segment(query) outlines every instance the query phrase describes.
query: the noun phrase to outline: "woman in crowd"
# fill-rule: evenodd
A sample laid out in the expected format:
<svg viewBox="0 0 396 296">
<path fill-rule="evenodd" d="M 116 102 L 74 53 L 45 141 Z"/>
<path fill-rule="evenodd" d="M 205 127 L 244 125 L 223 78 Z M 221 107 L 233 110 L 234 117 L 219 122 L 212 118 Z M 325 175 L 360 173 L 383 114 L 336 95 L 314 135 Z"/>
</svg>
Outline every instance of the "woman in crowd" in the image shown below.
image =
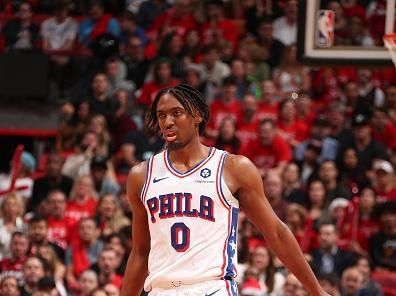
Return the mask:
<svg viewBox="0 0 396 296">
<path fill-rule="evenodd" d="M 12 233 L 16 231 L 26 231 L 26 226 L 23 220 L 24 208 L 22 198 L 14 193 L 8 193 L 3 199 L 0 209 L 0 260 L 6 257 L 10 254 L 10 244 Z"/>
<path fill-rule="evenodd" d="M 275 83 L 278 88 L 283 94 L 285 96 L 287 96 L 294 92 L 296 93 L 302 90 L 310 90 L 310 82 L 309 71 L 300 64 L 297 60 L 297 49 L 296 45 L 290 45 L 284 49 L 283 56 L 280 63 L 279 67 L 274 70 L 273 77 Z"/>
<path fill-rule="evenodd" d="M 98 205 L 97 212 L 97 220 L 99 227 L 101 231 L 101 235 L 104 236 L 110 235 L 118 232 L 121 228 L 125 226 L 130 225 L 129 219 L 124 216 L 120 208 L 117 200 L 115 196 L 111 194 L 106 194 L 100 198 Z"/>
<path fill-rule="evenodd" d="M 236 135 L 236 124 L 234 119 L 230 118 L 225 118 L 222 122 L 219 130 L 219 134 L 214 145 L 216 148 L 224 150 L 229 152 L 230 153 L 237 154 L 240 150 L 241 146 L 241 142 L 240 141 Z"/>
<path fill-rule="evenodd" d="M 111 151 L 111 137 L 107 126 L 107 122 L 104 116 L 102 115 L 95 115 L 90 119 L 88 127 L 88 131 L 93 132 L 97 135 L 98 139 L 98 145 L 96 149 L 97 154 L 98 154 L 102 156 L 107 157 L 110 155 Z"/>
<path fill-rule="evenodd" d="M 269 249 L 263 246 L 258 246 L 252 251 L 251 258 L 251 266 L 257 268 L 259 275 L 259 283 L 262 291 L 264 295 L 273 296 L 278 295 L 282 288 L 285 281 L 285 276 L 281 273 L 276 271 L 274 264 L 274 258 L 272 254 Z"/>
<path fill-rule="evenodd" d="M 300 175 L 300 170 L 296 163 L 290 162 L 292 163 L 287 164 L 284 171 L 282 175 L 283 187 L 283 198 L 290 203 L 297 203 L 303 206 L 305 199 L 305 193 L 301 190 Z"/>
<path fill-rule="evenodd" d="M 313 226 L 315 230 L 320 220 L 324 220 L 327 218 L 326 201 L 326 195 L 325 187 L 322 181 L 318 180 L 312 180 L 309 184 L 307 190 L 307 200 L 308 216 L 313 222 Z"/>
</svg>

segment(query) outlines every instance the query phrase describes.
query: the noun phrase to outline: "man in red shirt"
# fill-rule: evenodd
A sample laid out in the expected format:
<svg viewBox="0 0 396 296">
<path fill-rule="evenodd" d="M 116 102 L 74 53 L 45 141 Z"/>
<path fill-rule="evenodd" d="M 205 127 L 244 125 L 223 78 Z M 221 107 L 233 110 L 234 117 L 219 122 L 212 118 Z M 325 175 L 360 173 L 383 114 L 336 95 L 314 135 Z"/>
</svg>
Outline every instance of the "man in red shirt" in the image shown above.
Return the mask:
<svg viewBox="0 0 396 296">
<path fill-rule="evenodd" d="M 240 101 L 237 100 L 236 95 L 237 90 L 235 77 L 229 76 L 223 80 L 223 90 L 222 95 L 218 98 L 210 105 L 211 119 L 208 125 L 207 131 L 207 135 L 214 138 L 217 136 L 219 128 L 224 118 L 231 118 L 237 121 L 242 111 L 242 107 Z"/>
<path fill-rule="evenodd" d="M 263 119 L 268 118 L 273 120 L 277 120 L 278 114 L 278 106 L 279 100 L 278 91 L 273 81 L 271 80 L 263 80 L 260 85 L 262 94 L 259 100 L 259 105 L 258 116 L 260 120 Z"/>
<path fill-rule="evenodd" d="M 274 122 L 269 119 L 265 119 L 260 122 L 258 132 L 258 139 L 252 141 L 243 149 L 241 154 L 243 154 L 249 158 L 258 168 L 262 176 L 264 176 L 268 169 L 274 169 L 280 174 L 282 173 L 286 165 L 292 158 L 292 153 L 289 144 L 280 136 L 276 134 L 276 128 Z"/>
<path fill-rule="evenodd" d="M 6 276 L 13 276 L 21 283 L 23 279 L 23 267 L 25 262 L 27 258 L 27 254 L 29 245 L 29 241 L 25 233 L 19 232 L 14 232 L 11 239 L 10 246 L 11 256 L 0 261 L 0 278 L 4 278 Z"/>
<path fill-rule="evenodd" d="M 152 40 L 156 40 L 161 37 L 162 37 L 171 32 L 175 32 L 181 36 L 184 36 L 188 31 L 196 28 L 197 26 L 196 22 L 191 11 L 191 5 L 190 0 L 178 0 L 174 2 L 174 7 L 165 11 L 157 17 L 149 30 L 149 36 Z"/>
<path fill-rule="evenodd" d="M 251 94 L 246 94 L 243 99 L 242 104 L 242 113 L 238 120 L 237 124 L 237 128 L 236 135 L 240 139 L 241 143 L 247 143 L 257 138 L 258 122 L 259 124 L 258 115 L 258 102 L 255 97 Z"/>
<path fill-rule="evenodd" d="M 163 58 L 158 60 L 154 66 L 153 71 L 153 80 L 148 82 L 144 83 L 141 90 L 141 94 L 137 100 L 138 104 L 144 105 L 146 106 L 150 106 L 155 96 L 160 89 L 176 85 L 179 82 L 173 78 L 172 73 L 171 64 L 169 60 Z"/>
<path fill-rule="evenodd" d="M 373 115 L 371 120 L 372 126 L 373 139 L 385 145 L 387 149 L 392 150 L 396 147 L 396 127 L 390 120 L 387 113 L 387 109 L 384 107 L 376 107 L 373 112 Z"/>
<path fill-rule="evenodd" d="M 104 286 L 107 284 L 111 284 L 115 285 L 119 290 L 121 287 L 122 277 L 116 273 L 117 265 L 117 254 L 112 248 L 108 247 L 103 249 L 99 257 L 98 262 L 99 274 L 98 272 L 99 280 L 99 285 Z"/>
<path fill-rule="evenodd" d="M 71 237 L 72 222 L 69 218 L 65 216 L 66 208 L 66 197 L 64 193 L 60 190 L 53 190 L 48 194 L 46 199 L 47 203 L 48 211 L 49 215 L 47 216 L 48 228 L 48 232 L 47 236 L 49 241 L 55 243 L 60 247 L 65 250 L 66 250 Z"/>
<path fill-rule="evenodd" d="M 225 18 L 223 10 L 223 1 L 219 0 L 211 0 L 206 2 L 206 9 L 208 21 L 203 24 L 201 28 L 201 32 L 204 45 L 211 44 L 221 44 L 225 41 L 231 43 L 233 49 L 236 47 L 239 36 L 238 30 L 235 24 L 231 21 Z"/>
</svg>

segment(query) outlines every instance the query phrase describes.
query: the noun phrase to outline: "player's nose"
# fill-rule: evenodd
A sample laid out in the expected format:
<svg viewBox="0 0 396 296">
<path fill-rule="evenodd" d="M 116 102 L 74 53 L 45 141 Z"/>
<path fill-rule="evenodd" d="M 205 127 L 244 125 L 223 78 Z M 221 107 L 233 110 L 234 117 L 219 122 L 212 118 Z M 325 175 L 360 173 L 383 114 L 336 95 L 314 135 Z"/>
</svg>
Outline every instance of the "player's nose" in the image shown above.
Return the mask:
<svg viewBox="0 0 396 296">
<path fill-rule="evenodd" d="M 173 126 L 174 124 L 174 120 L 173 116 L 167 115 L 165 119 L 165 127 L 168 128 Z"/>
</svg>

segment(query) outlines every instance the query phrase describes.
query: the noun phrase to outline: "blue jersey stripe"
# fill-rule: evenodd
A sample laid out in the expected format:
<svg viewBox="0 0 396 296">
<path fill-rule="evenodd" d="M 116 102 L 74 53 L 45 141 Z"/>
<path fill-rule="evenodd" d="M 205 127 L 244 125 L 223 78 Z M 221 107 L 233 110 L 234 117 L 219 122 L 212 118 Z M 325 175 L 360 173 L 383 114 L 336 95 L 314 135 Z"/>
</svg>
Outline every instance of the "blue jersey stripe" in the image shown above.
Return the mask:
<svg viewBox="0 0 396 296">
<path fill-rule="evenodd" d="M 233 262 L 236 262 L 237 256 L 237 237 L 238 231 L 237 227 L 238 221 L 238 217 L 239 209 L 234 207 L 232 207 L 231 214 L 231 220 L 227 245 L 227 261 L 226 272 L 225 276 L 233 278 L 236 277 L 236 267 Z"/>
<path fill-rule="evenodd" d="M 153 157 L 151 157 L 151 158 L 147 160 L 146 165 L 146 174 L 145 181 L 141 194 L 140 198 L 144 204 L 144 200 L 147 190 L 148 189 L 151 176 L 150 174 L 151 166 L 152 168 Z"/>
<path fill-rule="evenodd" d="M 228 153 L 225 152 L 221 157 L 220 162 L 220 166 L 219 171 L 217 177 L 217 183 L 220 194 L 220 198 L 222 198 L 223 202 L 229 207 L 231 206 L 225 197 L 224 193 L 222 189 L 223 183 L 223 173 L 224 163 Z"/>
</svg>

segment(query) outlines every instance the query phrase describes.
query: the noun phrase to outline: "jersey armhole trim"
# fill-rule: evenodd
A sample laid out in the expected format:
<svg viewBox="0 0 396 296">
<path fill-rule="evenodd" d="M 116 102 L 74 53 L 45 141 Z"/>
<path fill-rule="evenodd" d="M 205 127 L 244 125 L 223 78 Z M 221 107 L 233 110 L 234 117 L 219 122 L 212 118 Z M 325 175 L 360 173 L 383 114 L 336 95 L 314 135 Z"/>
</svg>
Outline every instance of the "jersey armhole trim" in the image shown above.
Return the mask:
<svg viewBox="0 0 396 296">
<path fill-rule="evenodd" d="M 220 200 L 227 209 L 229 209 L 232 207 L 231 206 L 225 197 L 224 193 L 222 189 L 223 177 L 223 173 L 224 163 L 228 154 L 227 152 L 224 152 L 221 156 L 218 167 L 217 171 L 216 184 L 217 190 Z"/>
<path fill-rule="evenodd" d="M 151 157 L 148 161 L 147 159 L 146 170 L 146 175 L 145 180 L 141 194 L 140 198 L 143 204 L 144 204 L 146 195 L 148 190 L 151 178 L 153 165 L 153 158 L 155 157 Z"/>
</svg>

